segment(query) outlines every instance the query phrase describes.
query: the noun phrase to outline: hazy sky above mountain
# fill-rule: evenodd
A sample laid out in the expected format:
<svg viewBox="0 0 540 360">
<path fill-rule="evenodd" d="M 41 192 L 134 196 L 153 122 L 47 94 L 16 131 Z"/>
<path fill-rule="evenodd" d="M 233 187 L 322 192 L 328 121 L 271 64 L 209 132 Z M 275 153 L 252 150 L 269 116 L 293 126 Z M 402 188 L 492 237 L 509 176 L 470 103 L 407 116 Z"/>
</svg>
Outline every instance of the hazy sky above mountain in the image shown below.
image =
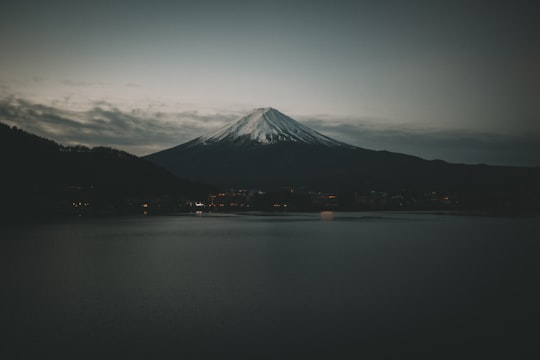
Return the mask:
<svg viewBox="0 0 540 360">
<path fill-rule="evenodd" d="M 256 107 L 272 106 L 296 119 L 332 132 L 327 134 L 360 146 L 409 152 L 429 158 L 440 157 L 454 161 L 502 163 L 533 163 L 537 160 L 520 158 L 518 154 L 504 161 L 493 151 L 502 141 L 515 151 L 522 145 L 523 154 L 539 149 L 537 135 L 540 131 L 540 43 L 539 6 L 533 1 L 206 1 L 141 1 L 133 0 L 61 1 L 3 0 L 0 4 L 0 96 L 3 100 L 0 120 L 20 123 L 58 141 L 74 141 L 65 122 L 26 117 L 22 107 L 39 104 L 73 122 L 87 138 L 87 144 L 117 145 L 139 154 L 174 145 L 213 129 Z M 139 129 L 168 128 L 167 137 L 151 136 L 152 144 L 137 135 L 117 143 L 110 127 L 100 132 L 97 123 L 110 120 L 87 115 L 96 109 L 121 113 L 137 118 Z M 468 152 L 462 146 L 466 138 L 473 144 Z M 475 156 L 480 141 L 488 144 Z M 408 144 L 403 134 L 413 136 Z M 437 139 L 448 141 L 439 147 Z"/>
</svg>

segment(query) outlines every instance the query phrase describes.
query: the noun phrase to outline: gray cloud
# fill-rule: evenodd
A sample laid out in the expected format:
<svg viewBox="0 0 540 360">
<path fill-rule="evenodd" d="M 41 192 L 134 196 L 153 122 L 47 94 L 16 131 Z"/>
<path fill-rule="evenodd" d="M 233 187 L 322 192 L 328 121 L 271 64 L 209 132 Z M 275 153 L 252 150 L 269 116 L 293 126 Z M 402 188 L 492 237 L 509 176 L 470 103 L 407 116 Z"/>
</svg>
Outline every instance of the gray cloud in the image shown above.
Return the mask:
<svg viewBox="0 0 540 360">
<path fill-rule="evenodd" d="M 135 109 L 131 111 L 121 111 L 110 102 L 98 101 L 92 103 L 92 108 L 86 111 L 69 111 L 56 107 L 37 104 L 12 96 L 0 100 L 0 121 L 17 126 L 27 131 L 49 138 L 63 144 L 82 144 L 88 146 L 111 146 L 139 155 L 144 155 L 180 144 L 212 131 L 232 121 L 241 114 L 209 115 L 193 111 L 172 113 L 143 109 Z M 540 136 L 533 134 L 520 136 L 469 132 L 471 131 L 443 131 L 410 129 L 397 127 L 384 127 L 377 123 L 386 123 L 380 119 L 367 118 L 361 119 L 331 119 L 327 117 L 299 119 L 305 124 L 326 135 L 345 142 L 368 149 L 393 151 L 416 155 L 428 159 L 437 158 L 452 162 L 497 164 L 502 165 L 523 165 L 536 166 L 540 165 Z"/>
<path fill-rule="evenodd" d="M 462 163 L 481 163 L 501 165 L 540 166 L 540 134 L 514 135 L 475 132 L 463 130 L 445 130 L 413 129 L 398 127 L 386 127 L 378 126 L 375 119 L 364 119 L 363 123 L 357 120 L 355 124 L 349 123 L 339 123 L 315 119 L 309 119 L 302 122 L 314 129 L 329 136 L 354 145 L 368 149 L 393 151 L 415 155 L 428 159 L 440 159 L 451 162 Z"/>
<path fill-rule="evenodd" d="M 96 83 L 84 81 L 68 79 L 66 79 L 62 81 L 62 83 L 63 85 L 75 87 L 83 87 L 94 86 Z"/>
<path fill-rule="evenodd" d="M 82 112 L 69 111 L 39 104 L 34 104 L 22 99 L 11 97 L 0 100 L 0 121 L 19 127 L 27 131 L 46 137 L 64 144 L 81 144 L 89 146 L 95 146 L 99 145 L 116 147 L 139 155 L 143 155 L 185 142 L 207 131 L 207 124 L 212 120 L 196 113 L 162 114 L 157 113 L 149 115 L 141 111 L 123 112 L 106 102 L 95 103 L 92 109 Z"/>
</svg>

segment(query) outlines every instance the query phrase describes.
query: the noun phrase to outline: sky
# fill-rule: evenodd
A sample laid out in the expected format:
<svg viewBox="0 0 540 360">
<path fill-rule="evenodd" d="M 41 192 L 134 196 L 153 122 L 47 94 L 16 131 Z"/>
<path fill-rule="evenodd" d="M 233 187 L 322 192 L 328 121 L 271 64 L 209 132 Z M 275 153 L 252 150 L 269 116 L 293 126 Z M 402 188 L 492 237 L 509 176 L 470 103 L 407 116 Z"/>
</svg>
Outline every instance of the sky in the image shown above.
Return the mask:
<svg viewBox="0 0 540 360">
<path fill-rule="evenodd" d="M 336 1 L 240 1 L 180 1 L 102 0 L 89 1 L 3 0 L 0 4 L 0 120 L 65 144 L 106 145 L 142 155 L 174 146 L 213 131 L 254 108 L 270 106 L 335 139 L 375 150 L 387 150 L 456 162 L 540 166 L 540 6 L 534 1 Z"/>
</svg>

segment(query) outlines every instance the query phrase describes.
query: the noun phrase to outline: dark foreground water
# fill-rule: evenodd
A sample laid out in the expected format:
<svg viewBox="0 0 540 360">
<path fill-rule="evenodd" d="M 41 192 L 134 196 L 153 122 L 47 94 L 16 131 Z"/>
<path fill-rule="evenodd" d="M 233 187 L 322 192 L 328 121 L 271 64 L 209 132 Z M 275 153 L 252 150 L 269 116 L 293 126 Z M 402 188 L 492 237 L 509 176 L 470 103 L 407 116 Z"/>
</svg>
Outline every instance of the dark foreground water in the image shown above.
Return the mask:
<svg viewBox="0 0 540 360">
<path fill-rule="evenodd" d="M 61 223 L 2 227 L 0 231 L 1 331 L 0 358 L 65 359 L 215 359 L 303 359 L 412 358 L 538 358 L 540 337 L 540 219 L 536 217 L 504 218 L 417 214 L 326 213 L 282 216 L 244 215 L 217 215 L 68 220 Z"/>
</svg>

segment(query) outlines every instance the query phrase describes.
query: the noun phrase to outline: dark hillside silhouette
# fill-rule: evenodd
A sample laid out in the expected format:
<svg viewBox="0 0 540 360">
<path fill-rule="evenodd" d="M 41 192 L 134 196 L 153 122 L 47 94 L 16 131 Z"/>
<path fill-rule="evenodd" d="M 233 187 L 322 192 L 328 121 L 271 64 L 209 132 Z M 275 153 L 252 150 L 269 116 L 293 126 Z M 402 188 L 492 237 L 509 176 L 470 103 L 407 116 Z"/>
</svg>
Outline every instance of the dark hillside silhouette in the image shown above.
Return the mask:
<svg viewBox="0 0 540 360">
<path fill-rule="evenodd" d="M 4 199 L 1 211 L 6 216 L 47 216 L 75 212 L 115 213 L 129 211 L 136 211 L 142 200 L 159 198 L 183 199 L 204 198 L 213 188 L 209 186 L 180 179 L 166 170 L 125 152 L 106 147 L 62 146 L 52 141 L 0 123 L 0 135 L 1 193 Z"/>
</svg>

